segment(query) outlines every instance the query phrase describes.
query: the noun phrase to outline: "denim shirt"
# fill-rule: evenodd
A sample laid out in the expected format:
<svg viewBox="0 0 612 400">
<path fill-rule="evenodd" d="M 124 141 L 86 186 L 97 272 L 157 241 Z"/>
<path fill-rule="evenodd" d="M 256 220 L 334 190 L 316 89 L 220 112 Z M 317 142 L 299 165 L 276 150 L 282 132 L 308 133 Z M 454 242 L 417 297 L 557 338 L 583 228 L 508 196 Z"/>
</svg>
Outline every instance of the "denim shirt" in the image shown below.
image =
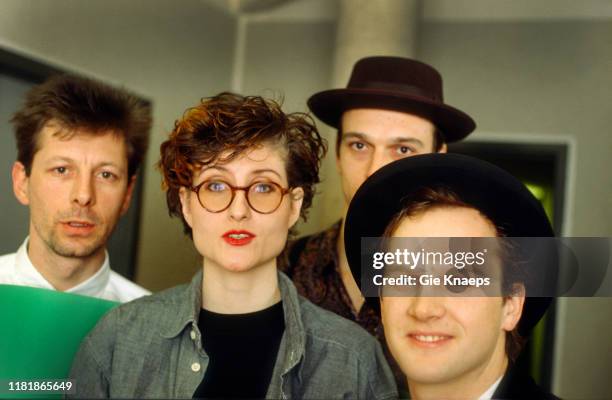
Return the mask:
<svg viewBox="0 0 612 400">
<path fill-rule="evenodd" d="M 190 284 L 182 285 L 122 305 L 108 312 L 84 340 L 75 358 L 70 375 L 76 380 L 76 398 L 191 398 L 205 375 L 209 359 L 203 348 L 197 323 L 201 305 L 202 271 L 195 275 Z M 377 340 L 356 324 L 318 307 L 299 295 L 288 277 L 279 271 L 278 277 L 285 322 L 285 328 L 266 398 L 271 399 L 301 398 L 352 399 L 394 399 L 398 396 L 395 383 Z"/>
</svg>

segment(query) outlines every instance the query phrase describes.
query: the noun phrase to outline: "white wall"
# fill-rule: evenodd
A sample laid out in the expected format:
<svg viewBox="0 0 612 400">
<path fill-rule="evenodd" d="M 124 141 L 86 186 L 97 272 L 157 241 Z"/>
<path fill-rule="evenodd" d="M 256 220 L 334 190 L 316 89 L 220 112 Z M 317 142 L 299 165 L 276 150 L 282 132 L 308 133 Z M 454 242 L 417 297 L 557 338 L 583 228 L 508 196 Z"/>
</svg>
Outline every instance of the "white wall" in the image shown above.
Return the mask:
<svg viewBox="0 0 612 400">
<path fill-rule="evenodd" d="M 0 46 L 82 73 L 125 86 L 151 100 L 154 106 L 154 124 L 150 149 L 147 156 L 140 231 L 139 265 L 137 272 L 137 281 L 150 289 L 161 289 L 186 280 L 197 267 L 197 259 L 191 243 L 182 233 L 182 229 L 178 221 L 167 216 L 165 199 L 160 188 L 160 175 L 153 165 L 159 159 L 159 145 L 184 109 L 195 104 L 200 98 L 230 88 L 235 26 L 235 19 L 197 0 L 116 0 L 94 1 L 68 0 L 3 0 L 0 4 Z"/>
<path fill-rule="evenodd" d="M 334 25 L 327 22 L 316 21 L 304 23 L 303 21 L 277 22 L 264 22 L 248 23 L 246 27 L 246 37 L 244 51 L 244 66 L 241 72 L 242 92 L 267 96 L 275 95 L 284 97 L 284 110 L 289 111 L 307 111 L 306 101 L 311 94 L 329 88 L 331 71 L 333 66 Z M 322 214 L 324 208 L 315 206 L 310 209 L 308 222 L 299 224 L 300 233 L 310 233 L 321 229 L 326 221 L 338 218 L 337 213 L 326 219 Z M 323 135 L 327 136 L 330 154 L 334 152 L 334 143 L 335 131 L 326 128 L 324 124 L 317 125 Z M 322 184 L 317 188 L 317 192 L 329 191 L 328 174 L 335 174 L 334 170 L 327 169 L 321 175 Z M 321 203 L 321 195 L 317 195 L 313 200 L 313 204 Z"/>
<path fill-rule="evenodd" d="M 29 209 L 21 205 L 13 194 L 11 172 L 16 156 L 16 141 L 9 121 L 16 108 L 20 105 L 24 95 L 31 88 L 31 84 L 0 73 L 0 135 L 0 185 L 0 209 L 2 213 L 0 232 L 0 254 L 15 252 L 28 234 Z"/>
</svg>

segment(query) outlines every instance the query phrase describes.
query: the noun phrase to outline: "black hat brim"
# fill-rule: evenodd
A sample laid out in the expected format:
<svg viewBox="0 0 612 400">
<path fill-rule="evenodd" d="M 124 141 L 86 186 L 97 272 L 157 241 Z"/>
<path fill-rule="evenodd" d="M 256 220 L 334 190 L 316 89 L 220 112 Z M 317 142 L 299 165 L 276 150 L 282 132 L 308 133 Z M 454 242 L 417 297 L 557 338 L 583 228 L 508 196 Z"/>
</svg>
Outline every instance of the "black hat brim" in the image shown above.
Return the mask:
<svg viewBox="0 0 612 400">
<path fill-rule="evenodd" d="M 310 97 L 308 101 L 308 107 L 320 120 L 333 127 L 338 128 L 342 114 L 347 110 L 358 108 L 368 108 L 383 109 L 404 112 L 417 115 L 430 121 L 441 130 L 446 142 L 452 142 L 461 140 L 474 131 L 476 125 L 473 119 L 462 111 L 443 103 L 436 102 L 424 97 L 384 90 L 347 88 L 349 89 L 335 89 L 319 92 Z"/>
<path fill-rule="evenodd" d="M 456 154 L 441 154 L 435 153 L 410 157 L 388 164 L 369 177 L 356 193 L 349 206 L 345 223 L 344 235 L 346 254 L 352 272 L 357 284 L 361 285 L 361 237 L 381 237 L 389 222 L 403 208 L 402 199 L 421 188 L 442 186 L 455 192 L 464 202 L 473 206 L 488 217 L 510 237 L 551 237 L 555 234 L 540 203 L 521 182 L 509 173 L 490 163 L 470 157 Z M 551 302 L 551 298 L 541 297 L 527 297 L 519 327 L 519 333 L 526 335 L 543 315 Z"/>
</svg>

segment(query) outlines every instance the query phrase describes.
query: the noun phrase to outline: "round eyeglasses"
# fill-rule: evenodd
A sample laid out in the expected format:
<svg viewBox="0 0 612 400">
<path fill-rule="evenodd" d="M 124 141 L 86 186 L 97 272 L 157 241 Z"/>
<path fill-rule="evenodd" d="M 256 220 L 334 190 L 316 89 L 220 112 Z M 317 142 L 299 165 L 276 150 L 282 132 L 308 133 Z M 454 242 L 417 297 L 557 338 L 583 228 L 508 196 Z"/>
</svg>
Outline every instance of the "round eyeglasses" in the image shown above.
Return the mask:
<svg viewBox="0 0 612 400">
<path fill-rule="evenodd" d="M 234 186 L 222 180 L 207 180 L 190 189 L 197 194 L 198 200 L 202 207 L 210 212 L 217 213 L 224 211 L 230 206 L 235 196 L 236 191 L 241 190 L 245 191 L 247 203 L 254 211 L 264 214 L 268 214 L 277 210 L 281 203 L 284 196 L 291 191 L 289 188 L 284 188 L 274 182 L 264 181 L 259 181 L 243 187 Z"/>
</svg>

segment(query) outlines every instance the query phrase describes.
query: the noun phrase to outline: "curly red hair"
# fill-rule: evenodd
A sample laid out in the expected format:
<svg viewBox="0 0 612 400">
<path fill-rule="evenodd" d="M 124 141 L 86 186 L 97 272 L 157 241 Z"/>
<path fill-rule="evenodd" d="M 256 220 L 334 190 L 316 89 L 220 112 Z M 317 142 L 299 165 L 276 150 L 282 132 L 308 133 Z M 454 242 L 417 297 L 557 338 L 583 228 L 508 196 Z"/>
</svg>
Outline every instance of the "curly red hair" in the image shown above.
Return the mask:
<svg viewBox="0 0 612 400">
<path fill-rule="evenodd" d="M 279 145 L 285 150 L 285 163 L 289 186 L 302 188 L 304 192 L 301 215 L 305 221 L 315 193 L 315 186 L 319 181 L 319 168 L 327 147 L 325 140 L 319 134 L 313 119 L 309 115 L 302 113 L 285 114 L 278 102 L 257 96 L 244 96 L 228 92 L 224 92 L 215 96 L 202 99 L 199 104 L 186 110 L 183 116 L 175 122 L 175 126 L 168 139 L 160 145 L 161 158 L 158 164 L 162 174 L 169 214 L 182 219 L 186 233 L 191 234 L 191 229 L 184 219 L 179 196 L 180 187 L 192 187 L 193 174 L 203 166 L 218 162 L 228 162 L 247 151 L 265 143 L 271 142 Z M 225 155 L 223 159 L 219 158 L 221 154 Z"/>
</svg>

